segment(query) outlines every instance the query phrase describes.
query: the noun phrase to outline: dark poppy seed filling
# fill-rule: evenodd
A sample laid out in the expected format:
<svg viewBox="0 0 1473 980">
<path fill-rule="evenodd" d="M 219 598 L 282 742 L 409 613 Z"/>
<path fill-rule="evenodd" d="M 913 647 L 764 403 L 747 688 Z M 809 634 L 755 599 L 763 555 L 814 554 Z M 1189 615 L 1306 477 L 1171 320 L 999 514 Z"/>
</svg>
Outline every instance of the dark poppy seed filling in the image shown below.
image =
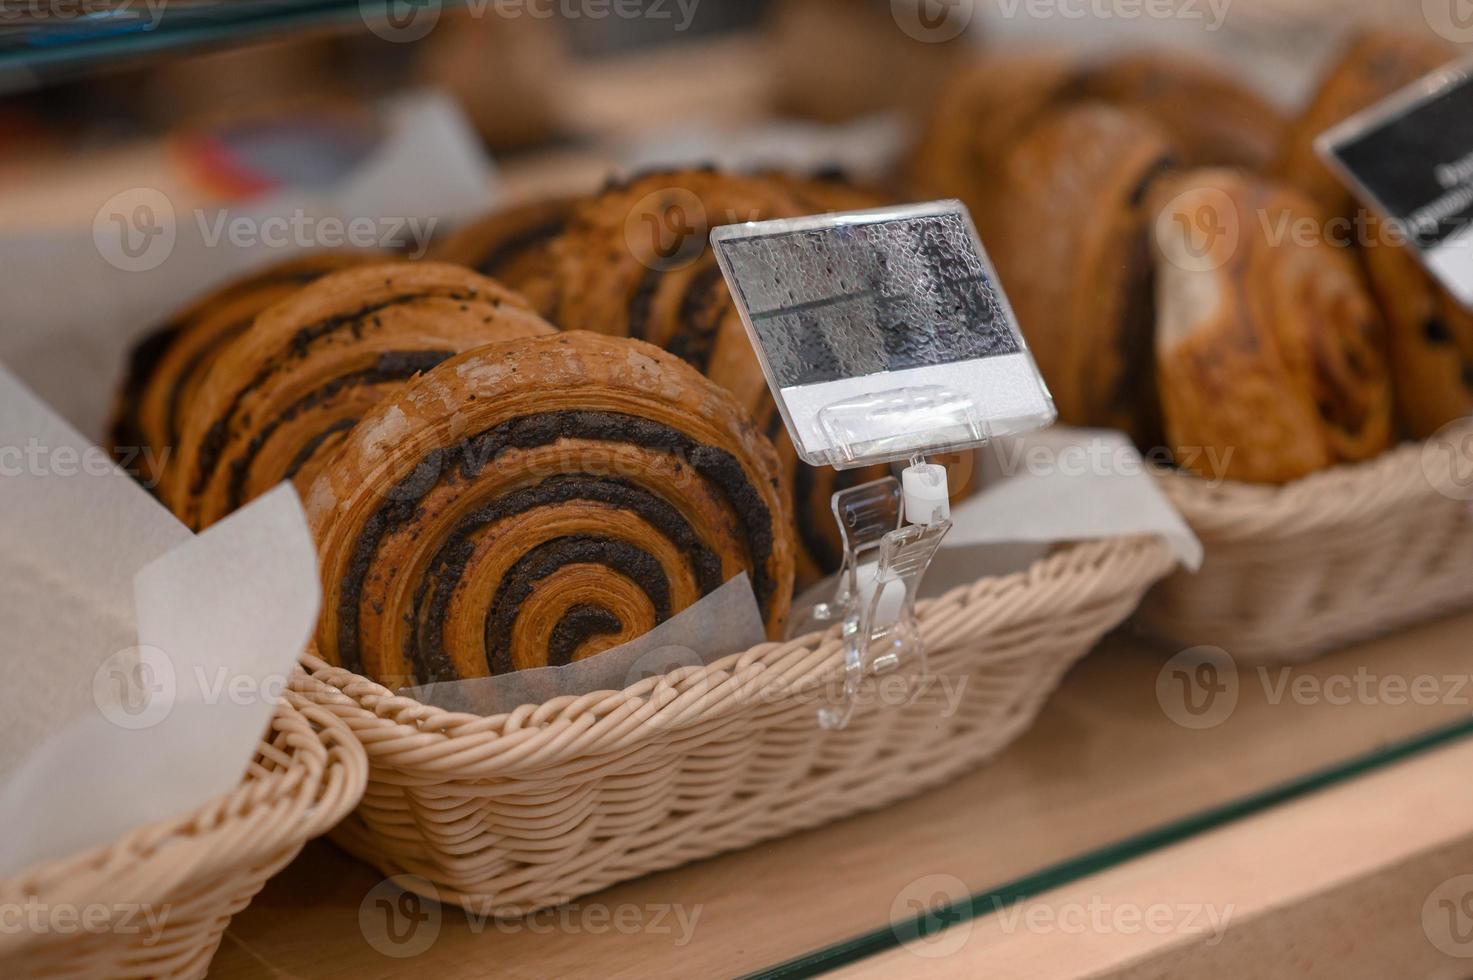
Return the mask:
<svg viewBox="0 0 1473 980">
<path fill-rule="evenodd" d="M 296 332 L 290 342 L 290 350 L 285 354 L 270 357 L 248 383 L 236 394 L 221 416 L 212 423 L 202 439 L 194 473 L 188 491 L 194 495 L 202 494 L 219 465 L 229 438 L 230 426 L 247 396 L 264 385 L 288 359 L 304 357 L 316 342 L 347 329 L 357 337 L 363 336 L 365 324 L 377 325 L 375 314 L 394 307 L 428 299 L 440 299 L 463 302 L 478 301 L 481 297 L 475 290 L 447 290 L 439 293 L 414 293 L 399 295 L 309 324 Z"/>
<path fill-rule="evenodd" d="M 481 256 L 473 268 L 487 276 L 495 277 L 503 265 L 507 264 L 533 248 L 539 247 L 561 234 L 567 226 L 567 218 L 559 217 L 511 235 Z"/>
<path fill-rule="evenodd" d="M 665 347 L 669 351 L 705 374 L 709 366 L 725 306 L 717 301 L 723 279 L 719 265 L 713 261 L 696 273 L 688 284 L 678 314 L 679 331 Z"/>
<path fill-rule="evenodd" d="M 343 418 L 336 421 L 312 437 L 299 451 L 283 474 L 283 480 L 292 480 L 328 439 L 337 434 L 351 429 L 361 420 L 357 418 Z"/>
<path fill-rule="evenodd" d="M 176 324 L 168 324 L 149 333 L 130 352 L 121 399 L 123 408 L 113 426 L 110 436 L 113 447 L 131 449 L 145 447 L 146 441 L 139 416 L 140 400 L 149 381 L 182 329 Z"/>
<path fill-rule="evenodd" d="M 574 655 L 582 644 L 596 636 L 615 635 L 623 631 L 623 625 L 616 615 L 601 607 L 589 604 L 581 604 L 569 608 L 553 629 L 548 643 L 548 666 L 563 666 L 571 663 Z"/>
<path fill-rule="evenodd" d="M 760 608 L 767 614 L 776 597 L 776 583 L 770 568 L 775 539 L 771 512 L 735 456 L 723 449 L 701 444 L 671 426 L 617 412 L 565 411 L 526 416 L 506 421 L 469 440 L 427 453 L 408 476 L 388 492 L 382 504 L 368 517 L 353 544 L 351 558 L 341 578 L 337 614 L 339 660 L 349 669 L 362 672 L 359 627 L 365 581 L 384 536 L 420 517 L 421 501 L 437 486 L 459 478 L 472 479 L 507 450 L 545 447 L 563 439 L 630 444 L 670 455 L 687 464 L 716 489 L 732 509 L 740 525 L 752 568 L 752 586 Z M 620 481 L 569 474 L 529 490 L 554 495 L 587 491 L 602 494 L 601 499 L 616 505 L 632 487 Z M 641 516 L 652 515 L 651 523 L 678 546 L 685 534 L 646 501 Z M 688 550 L 701 589 L 717 584 L 706 559 Z M 425 643 L 419 651 L 432 660 L 439 644 Z M 443 619 L 431 609 L 425 619 L 429 626 Z M 423 670 L 443 669 L 443 665 L 425 663 Z M 658 579 L 665 584 L 668 608 L 668 582 L 661 571 Z M 430 586 L 422 585 L 420 596 L 430 595 Z M 646 586 L 642 571 L 634 580 Z M 650 594 L 658 612 L 660 605 L 654 593 Z M 624 554 L 619 561 L 634 561 Z"/>
<path fill-rule="evenodd" d="M 166 417 L 171 444 L 178 444 L 181 434 L 179 422 L 183 407 L 181 403 L 187 381 L 191 378 L 209 356 L 243 333 L 254 322 L 249 317 L 233 323 L 211 339 L 189 358 L 174 378 L 168 393 Z"/>
<path fill-rule="evenodd" d="M 448 607 L 474 553 L 477 533 L 500 521 L 546 506 L 553 506 L 580 500 L 605 504 L 636 514 L 684 554 L 702 596 L 722 585 L 722 569 L 719 557 L 706 547 L 680 512 L 665 500 L 635 484 L 623 480 L 569 475 L 551 477 L 533 486 L 510 492 L 462 519 L 441 546 L 416 590 L 412 621 L 417 625 L 405 654 L 416 667 L 416 676 L 434 679 L 453 679 L 454 669 L 444 647 L 443 630 Z M 489 661 L 494 673 L 498 647 L 487 645 Z M 637 585 L 646 585 L 644 578 L 633 578 Z M 651 595 L 652 604 L 659 610 L 661 604 Z M 488 644 L 494 637 L 488 626 Z M 668 593 L 664 603 L 668 611 Z"/>
<path fill-rule="evenodd" d="M 654 298 L 664 274 L 656 268 L 646 268 L 629 299 L 627 309 L 628 314 L 627 335 L 632 338 L 640 340 L 650 340 L 647 334 Z"/>
<path fill-rule="evenodd" d="M 380 354 L 374 367 L 337 377 L 300 398 L 255 434 L 240 455 L 230 462 L 227 506 L 232 512 L 245 504 L 246 483 L 252 466 L 261 451 L 280 426 L 294 420 L 304 412 L 312 410 L 348 388 L 376 385 L 407 380 L 436 366 L 453 355 L 454 351 L 442 350 L 398 351 Z M 309 445 L 314 449 L 339 428 L 335 422 L 328 430 L 317 434 Z M 312 454 L 308 452 L 294 459 L 290 476 L 294 475 Z"/>
<path fill-rule="evenodd" d="M 492 674 L 510 673 L 515 669 L 511 656 L 512 631 L 521 606 L 532 594 L 538 582 L 568 565 L 595 564 L 607 567 L 640 585 L 654 607 L 656 624 L 666 621 L 671 615 L 670 584 L 658 560 L 643 550 L 625 541 L 580 535 L 551 540 L 528 552 L 510 569 L 492 603 L 485 623 L 485 642 Z M 446 680 L 456 677 L 452 669 Z"/>
</svg>

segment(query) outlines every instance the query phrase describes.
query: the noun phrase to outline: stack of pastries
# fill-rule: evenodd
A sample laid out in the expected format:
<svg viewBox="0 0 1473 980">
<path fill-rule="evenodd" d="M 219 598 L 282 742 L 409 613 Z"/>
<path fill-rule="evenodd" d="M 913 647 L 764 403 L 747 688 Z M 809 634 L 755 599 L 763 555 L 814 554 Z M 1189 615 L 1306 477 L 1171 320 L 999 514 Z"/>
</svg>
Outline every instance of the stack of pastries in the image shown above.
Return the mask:
<svg viewBox="0 0 1473 980">
<path fill-rule="evenodd" d="M 301 492 L 320 551 L 325 601 L 316 646 L 322 657 L 395 686 L 481 676 L 583 659 L 643 634 L 739 574 L 747 575 L 772 638 L 781 638 L 795 589 L 838 566 L 840 541 L 828 501 L 834 490 L 887 472 L 817 470 L 798 461 L 706 239 L 711 224 L 877 206 L 886 199 L 834 176 L 736 175 L 693 169 L 639 175 L 584 197 L 537 202 L 499 212 L 458 231 L 420 263 L 361 253 L 313 253 L 268 267 L 197 300 L 139 346 L 115 410 L 114 443 L 150 449 L 158 495 L 190 527 L 202 530 L 286 479 Z"/>
<path fill-rule="evenodd" d="M 1453 59 L 1454 52 L 1437 43 L 1377 31 L 1354 40 L 1300 118 L 1288 119 L 1226 70 L 1173 55 L 1148 53 L 1084 65 L 1049 52 L 989 58 L 958 77 L 935 108 L 907 165 L 913 196 L 955 196 L 967 202 L 1066 423 L 1124 429 L 1145 449 L 1168 451 L 1182 469 L 1221 479 L 1283 484 L 1335 464 L 1365 460 L 1387 450 L 1399 436 L 1424 437 L 1473 410 L 1473 317 L 1432 281 L 1408 252 L 1377 239 L 1374 222 L 1318 160 L 1312 144 L 1320 133 Z M 1350 217 L 1371 230 L 1368 244 L 1337 240 L 1334 219 Z"/>
</svg>

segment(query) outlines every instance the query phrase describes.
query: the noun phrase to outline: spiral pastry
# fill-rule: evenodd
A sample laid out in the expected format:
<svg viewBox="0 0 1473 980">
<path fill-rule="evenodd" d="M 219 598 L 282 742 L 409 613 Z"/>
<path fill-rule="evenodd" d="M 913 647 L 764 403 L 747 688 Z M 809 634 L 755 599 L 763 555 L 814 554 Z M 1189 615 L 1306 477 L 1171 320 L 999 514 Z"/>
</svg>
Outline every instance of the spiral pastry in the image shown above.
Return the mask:
<svg viewBox="0 0 1473 980">
<path fill-rule="evenodd" d="M 1122 429 L 1147 447 L 1159 444 L 1159 416 L 1151 367 L 1155 326 L 1154 267 L 1150 241 L 1153 225 L 1146 201 L 1153 184 L 1173 169 L 1177 156 L 1164 131 L 1147 116 L 1102 105 L 1082 105 L 1050 116 L 1018 143 L 1007 157 L 997 185 L 1001 203 L 992 215 L 993 231 L 989 244 L 1002 283 L 1064 419 L 1069 424 Z"/>
<path fill-rule="evenodd" d="M 294 257 L 259 270 L 213 291 L 176 313 L 164 326 L 150 334 L 134 349 L 117 403 L 111 433 L 112 446 L 152 450 L 139 460 L 157 468 L 139 476 L 163 494 L 168 484 L 169 461 L 180 440 L 184 418 L 206 374 L 227 343 L 244 331 L 261 311 L 323 275 L 356 265 L 385 261 L 375 253 L 323 252 Z"/>
<path fill-rule="evenodd" d="M 445 362 L 388 398 L 358 425 L 306 494 L 308 516 L 318 540 L 326 602 L 317 645 L 324 658 L 396 686 L 482 676 L 581 659 L 626 642 L 686 608 L 736 574 L 747 573 L 771 636 L 782 636 L 793 580 L 792 548 L 780 472 L 772 449 L 732 398 L 675 357 L 635 341 L 577 332 L 482 347 Z"/>
<path fill-rule="evenodd" d="M 1295 125 L 1280 160 L 1279 171 L 1337 216 L 1356 219 L 1345 227 L 1363 230 L 1360 254 L 1387 322 L 1397 413 L 1406 433 L 1424 440 L 1451 421 L 1473 413 L 1473 314 L 1449 294 L 1399 241 L 1389 238 L 1377 217 L 1360 207 L 1341 181 L 1324 166 L 1313 147 L 1317 136 L 1354 114 L 1373 105 L 1455 59 L 1457 53 L 1438 40 L 1386 31 L 1371 31 L 1356 37 L 1329 73 L 1305 113 Z"/>
<path fill-rule="evenodd" d="M 432 251 L 431 259 L 466 266 L 521 292 L 539 313 L 550 317 L 556 310 L 556 285 L 550 245 L 565 229 L 576 199 L 568 197 L 532 202 L 490 214 L 461 229 Z"/>
<path fill-rule="evenodd" d="M 1335 463 L 1365 460 L 1387 449 L 1392 441 L 1391 396 L 1381 317 L 1362 280 L 1353 254 L 1324 242 L 1274 236 L 1270 229 L 1289 222 L 1325 220 L 1308 197 L 1285 187 L 1222 169 L 1169 176 L 1151 192 L 1153 208 L 1161 213 L 1156 235 L 1158 287 L 1157 370 L 1167 434 L 1182 466 L 1209 477 L 1273 483 L 1288 482 Z"/>
<path fill-rule="evenodd" d="M 286 478 L 304 487 L 361 416 L 416 375 L 462 351 L 490 342 L 551 333 L 553 328 L 531 311 L 519 294 L 461 267 L 432 263 L 402 263 L 353 268 L 321 278 L 265 311 L 219 355 L 191 406 L 167 496 L 173 508 L 185 523 L 198 530 L 214 522 Z"/>
</svg>

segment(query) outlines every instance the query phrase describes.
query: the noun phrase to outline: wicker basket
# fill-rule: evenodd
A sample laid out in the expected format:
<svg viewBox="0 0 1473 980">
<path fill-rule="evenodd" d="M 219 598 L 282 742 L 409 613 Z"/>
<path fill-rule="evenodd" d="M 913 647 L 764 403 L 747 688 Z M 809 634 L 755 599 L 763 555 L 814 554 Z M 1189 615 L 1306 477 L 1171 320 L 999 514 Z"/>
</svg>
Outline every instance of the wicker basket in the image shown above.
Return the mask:
<svg viewBox="0 0 1473 980">
<path fill-rule="evenodd" d="M 313 679 L 302 689 L 346 721 L 368 750 L 371 780 L 362 805 L 333 835 L 338 842 L 386 873 L 424 894 L 487 914 L 510 916 L 561 903 L 624 880 L 820 824 L 917 793 L 993 756 L 1026 729 L 1065 671 L 1132 611 L 1147 588 L 1167 572 L 1175 559 L 1158 538 L 1134 538 L 1070 545 L 1017 575 L 986 579 L 920 607 L 929 653 L 930 692 L 903 703 L 877 696 L 863 705 L 843 732 L 819 731 L 814 714 L 840 669 L 841 650 L 835 632 L 761 646 L 706 667 L 686 667 L 620 691 L 565 697 L 493 717 L 452 714 L 394 694 L 361 676 L 306 658 Z M 940 693 L 949 682 L 956 710 L 944 712 Z"/>
<path fill-rule="evenodd" d="M 1151 592 L 1136 616 L 1136 626 L 1148 636 L 1176 647 L 1217 645 L 1243 663 L 1286 663 L 1306 660 L 1326 651 L 1473 604 L 1473 485 L 1473 423 L 1451 428 L 1426 445 L 1406 445 L 1375 460 L 1322 472 L 1283 488 L 1225 483 L 1217 487 L 1177 472 L 1159 475 L 1164 491 L 1201 539 L 1207 556 L 1200 574 L 1172 574 Z"/>
<path fill-rule="evenodd" d="M 0 884 L 0 907 L 115 910 L 103 931 L 57 930 L 0 933 L 0 974 L 13 977 L 202 977 L 232 916 L 245 907 L 270 876 L 290 861 L 310 838 L 322 834 L 344 817 L 360 798 L 368 775 L 364 753 L 346 727 L 335 716 L 291 691 L 277 709 L 272 724 L 239 788 L 185 817 L 139 828 L 111 845 L 33 868 Z M 142 906 L 164 916 L 157 934 L 134 909 Z"/>
</svg>

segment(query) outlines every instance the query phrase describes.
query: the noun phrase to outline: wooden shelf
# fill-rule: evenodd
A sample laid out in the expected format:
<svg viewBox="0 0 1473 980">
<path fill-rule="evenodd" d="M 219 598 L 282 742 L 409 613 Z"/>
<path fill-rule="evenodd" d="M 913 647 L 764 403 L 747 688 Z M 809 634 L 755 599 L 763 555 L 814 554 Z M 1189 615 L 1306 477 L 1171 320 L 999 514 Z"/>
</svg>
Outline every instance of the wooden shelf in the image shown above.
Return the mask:
<svg viewBox="0 0 1473 980">
<path fill-rule="evenodd" d="M 1473 687 L 1455 690 L 1455 677 L 1473 675 L 1473 614 L 1444 620 L 1288 671 L 1243 669 L 1237 708 L 1220 727 L 1197 731 L 1180 728 L 1165 715 L 1154 693 L 1164 655 L 1121 636 L 1110 640 L 1071 673 L 1030 732 L 995 763 L 949 785 L 885 810 L 618 886 L 579 901 L 573 911 L 521 927 L 472 922 L 458 909 L 443 909 L 437 939 L 417 957 L 397 960 L 378 952 L 359 931 L 359 908 L 382 876 L 323 842 L 315 843 L 232 923 L 211 974 L 220 977 L 298 976 L 367 978 L 430 975 L 440 980 L 480 977 L 735 975 L 760 971 L 879 929 L 882 939 L 896 905 L 934 874 L 976 894 L 1024 880 L 1023 891 L 1054 887 L 1291 796 L 1267 791 L 1468 720 Z M 1432 705 L 1394 697 L 1342 703 L 1342 688 L 1355 689 L 1358 678 L 1435 678 L 1442 700 Z M 678 904 L 696 923 L 686 945 L 673 927 L 627 932 L 593 929 L 620 912 Z M 1327 697 L 1304 699 L 1283 682 L 1326 691 Z M 1200 823 L 1180 822 L 1227 806 Z M 1171 831 L 1153 842 L 1148 833 L 1161 828 Z"/>
</svg>

